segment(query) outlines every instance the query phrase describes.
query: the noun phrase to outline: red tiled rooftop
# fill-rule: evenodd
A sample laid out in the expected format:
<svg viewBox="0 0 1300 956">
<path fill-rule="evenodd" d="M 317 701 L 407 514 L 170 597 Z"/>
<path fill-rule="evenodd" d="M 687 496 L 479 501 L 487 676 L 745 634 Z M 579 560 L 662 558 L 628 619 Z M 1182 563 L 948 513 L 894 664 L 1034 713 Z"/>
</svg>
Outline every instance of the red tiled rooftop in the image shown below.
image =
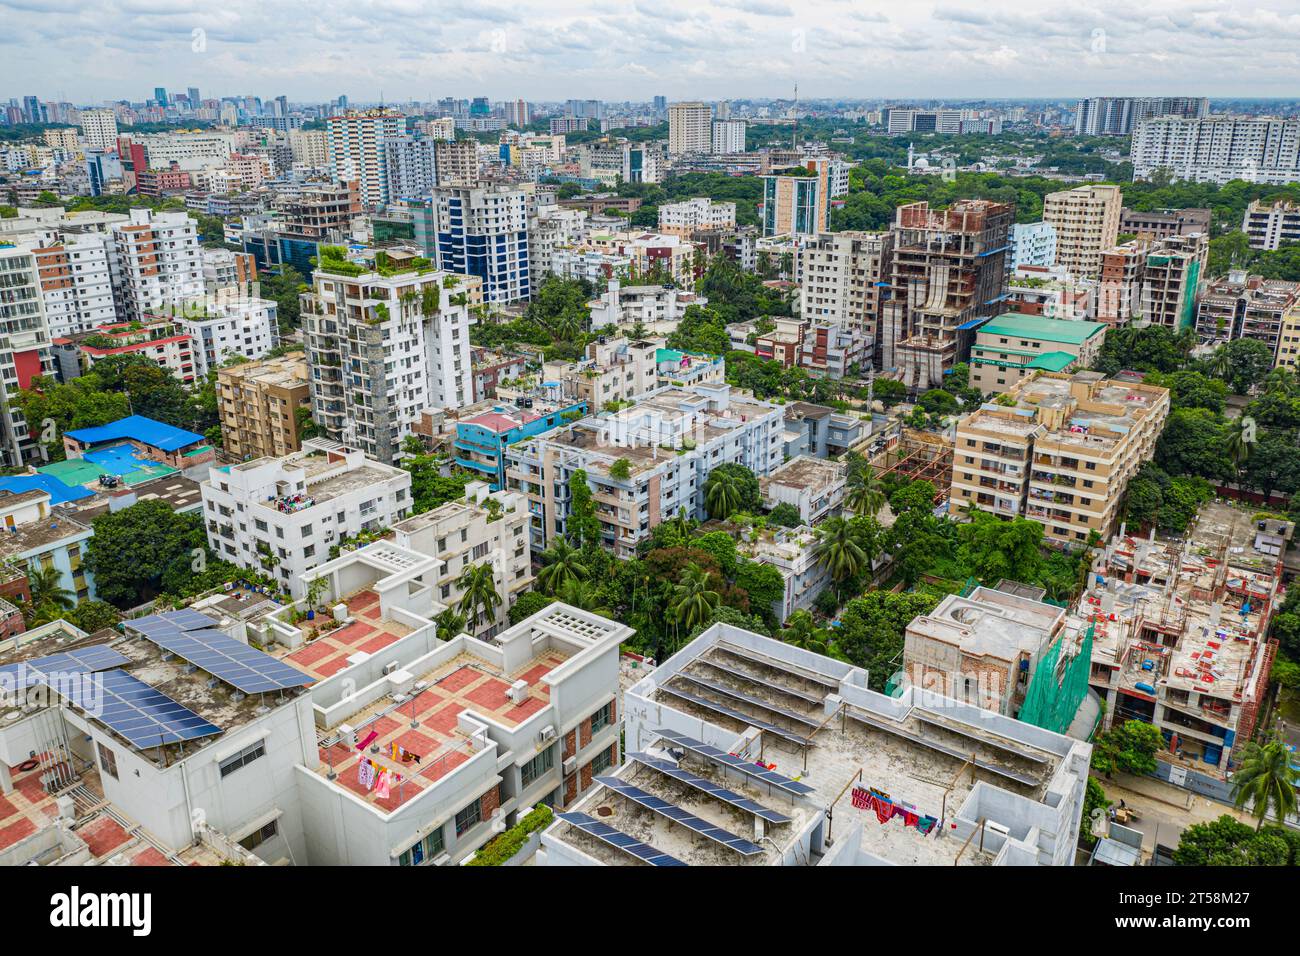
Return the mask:
<svg viewBox="0 0 1300 956">
<path fill-rule="evenodd" d="M 411 632 L 409 627 L 399 623 L 380 619 L 382 614 L 378 595 L 371 589 L 356 593 L 345 600 L 352 617 L 368 617 L 373 623 L 356 620 L 352 623 L 315 639 L 306 645 L 284 656 L 286 661 L 318 679 L 326 679 L 348 666 L 347 658 L 359 652 L 370 654 L 377 653 Z M 315 622 L 302 622 L 303 630 L 310 631 Z"/>
</svg>

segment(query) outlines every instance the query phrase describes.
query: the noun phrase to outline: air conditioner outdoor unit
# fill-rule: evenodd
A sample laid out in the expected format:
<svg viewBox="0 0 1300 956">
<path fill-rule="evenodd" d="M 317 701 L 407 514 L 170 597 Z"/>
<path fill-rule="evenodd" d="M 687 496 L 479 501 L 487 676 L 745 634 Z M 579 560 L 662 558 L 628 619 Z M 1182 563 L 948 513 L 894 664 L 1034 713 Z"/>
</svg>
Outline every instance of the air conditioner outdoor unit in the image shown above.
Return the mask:
<svg viewBox="0 0 1300 956">
<path fill-rule="evenodd" d="M 451 862 L 450 854 L 444 853 L 433 859 L 431 865 L 436 866 L 445 866 Z"/>
<path fill-rule="evenodd" d="M 386 676 L 395 672 L 400 666 L 400 662 L 396 661 L 392 661 L 384 666 L 382 674 Z"/>
<path fill-rule="evenodd" d="M 576 756 L 564 760 L 562 769 L 565 776 L 570 775 L 576 768 Z"/>
<path fill-rule="evenodd" d="M 540 735 L 542 741 L 544 742 L 556 739 L 556 731 L 554 725 L 547 725 L 541 730 Z"/>
<path fill-rule="evenodd" d="M 523 703 L 528 697 L 528 685 L 527 681 L 521 679 L 514 682 L 506 692 L 506 695 L 511 702 L 517 705 Z"/>
</svg>

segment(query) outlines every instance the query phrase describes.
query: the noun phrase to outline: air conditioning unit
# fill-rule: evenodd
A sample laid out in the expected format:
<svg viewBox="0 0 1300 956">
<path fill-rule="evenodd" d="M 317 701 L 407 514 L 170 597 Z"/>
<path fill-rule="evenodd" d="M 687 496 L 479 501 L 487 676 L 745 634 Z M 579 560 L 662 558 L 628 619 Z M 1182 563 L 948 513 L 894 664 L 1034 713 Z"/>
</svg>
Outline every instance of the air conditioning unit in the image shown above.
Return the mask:
<svg viewBox="0 0 1300 956">
<path fill-rule="evenodd" d="M 540 738 L 542 742 L 550 741 L 555 739 L 557 735 L 556 728 L 552 725 L 547 725 L 540 731 Z"/>
<path fill-rule="evenodd" d="M 400 662 L 396 661 L 392 661 L 384 666 L 382 672 L 384 676 L 388 676 L 398 670 L 400 666 Z"/>
<path fill-rule="evenodd" d="M 433 859 L 431 865 L 436 866 L 445 866 L 451 862 L 450 854 L 444 853 Z"/>
<path fill-rule="evenodd" d="M 576 768 L 576 756 L 563 760 L 562 771 L 565 776 L 572 774 Z"/>
<path fill-rule="evenodd" d="M 514 682 L 506 692 L 507 698 L 513 703 L 517 705 L 521 704 L 529 697 L 528 688 L 529 686 L 527 681 L 522 679 Z"/>
</svg>

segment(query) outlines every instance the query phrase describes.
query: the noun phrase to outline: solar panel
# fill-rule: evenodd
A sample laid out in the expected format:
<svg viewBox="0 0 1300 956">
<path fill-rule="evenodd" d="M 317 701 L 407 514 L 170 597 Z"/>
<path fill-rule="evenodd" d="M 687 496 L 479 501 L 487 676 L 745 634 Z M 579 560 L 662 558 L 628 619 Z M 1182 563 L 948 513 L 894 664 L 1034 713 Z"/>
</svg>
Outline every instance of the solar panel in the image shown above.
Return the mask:
<svg viewBox="0 0 1300 956">
<path fill-rule="evenodd" d="M 810 740 L 767 722 L 722 704 L 665 684 L 660 690 L 678 697 L 700 707 L 755 727 L 803 748 L 812 745 Z"/>
<path fill-rule="evenodd" d="M 820 684 L 834 690 L 838 690 L 840 684 L 832 678 L 808 673 L 784 662 L 762 656 L 726 643 L 719 643 L 718 649 L 741 659 L 762 665 L 814 683 Z"/>
<path fill-rule="evenodd" d="M 768 711 L 792 721 L 814 728 L 820 726 L 824 719 L 818 720 L 783 709 L 758 698 L 733 689 L 723 684 L 685 673 L 679 673 L 676 677 L 731 698 Z"/>
<path fill-rule="evenodd" d="M 656 731 L 660 737 L 714 762 L 730 767 L 754 779 L 759 780 L 793 795 L 806 795 L 815 792 L 815 788 L 789 778 L 774 771 L 768 770 L 749 760 L 743 759 L 724 752 L 716 748 L 674 731 L 663 729 Z"/>
<path fill-rule="evenodd" d="M 154 643 L 248 694 L 263 693 L 304 686 L 315 682 L 314 678 L 211 627 L 212 622 L 205 618 L 209 626 L 202 629 L 185 630 L 171 622 L 166 615 L 159 615 L 157 621 L 143 619 L 130 624 Z M 205 616 L 189 612 L 197 619 Z"/>
<path fill-rule="evenodd" d="M 750 812 L 770 823 L 778 824 L 790 822 L 791 818 L 697 775 L 683 769 L 669 761 L 640 752 L 628 755 L 633 759 L 658 771 L 668 777 L 742 810 Z"/>
<path fill-rule="evenodd" d="M 940 729 L 1025 760 L 1036 763 L 1043 764 L 1048 762 L 1047 758 L 1040 755 L 1017 749 L 997 741 L 958 727 L 953 726 L 947 722 L 932 717 L 924 712 L 917 712 L 917 719 L 920 723 Z"/>
<path fill-rule="evenodd" d="M 161 692 L 122 670 L 108 670 L 93 680 L 78 681 L 73 687 L 59 688 L 60 693 L 69 701 L 140 749 L 220 734 L 222 730 Z"/>
<path fill-rule="evenodd" d="M 848 717 L 866 726 L 901 738 L 913 744 L 924 747 L 943 754 L 963 763 L 969 759 L 973 766 L 1028 786 L 1034 786 L 1039 782 L 1033 777 L 975 758 L 971 755 L 928 738 L 907 732 L 867 718 L 850 709 L 846 711 Z"/>
<path fill-rule="evenodd" d="M 643 807 L 745 856 L 759 855 L 763 852 L 762 848 L 753 842 L 738 836 L 642 789 L 612 776 L 598 776 L 596 781 Z"/>
<path fill-rule="evenodd" d="M 188 608 L 179 610 L 164 612 L 127 621 L 127 626 L 145 633 L 150 626 L 164 624 L 181 631 L 198 630 L 214 628 L 218 622 L 205 614 Z"/>
<path fill-rule="evenodd" d="M 577 812 L 562 812 L 557 815 L 563 820 L 603 842 L 635 857 L 653 866 L 683 866 L 687 864 L 593 818 L 586 814 Z"/>
<path fill-rule="evenodd" d="M 96 645 L 0 667 L 0 680 L 7 678 L 14 682 L 16 689 L 24 689 L 40 682 L 43 675 L 91 673 L 117 667 L 130 663 L 130 659 L 116 650 L 106 645 Z M 19 678 L 23 677 L 22 688 L 17 688 Z"/>
<path fill-rule="evenodd" d="M 771 682 L 735 668 L 730 667 L 708 658 L 698 658 L 699 662 L 735 678 L 745 680 L 818 706 L 824 703 L 825 695 L 818 696 Z"/>
</svg>

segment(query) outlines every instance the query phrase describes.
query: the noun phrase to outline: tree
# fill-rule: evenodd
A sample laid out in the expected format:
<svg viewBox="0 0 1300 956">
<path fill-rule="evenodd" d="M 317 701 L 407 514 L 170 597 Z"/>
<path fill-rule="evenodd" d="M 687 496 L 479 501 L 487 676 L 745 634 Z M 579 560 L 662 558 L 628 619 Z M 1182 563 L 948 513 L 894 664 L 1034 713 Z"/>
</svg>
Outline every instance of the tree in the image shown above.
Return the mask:
<svg viewBox="0 0 1300 956">
<path fill-rule="evenodd" d="M 890 505 L 895 514 L 900 516 L 911 511 L 920 511 L 928 514 L 932 512 L 936 495 L 936 488 L 931 482 L 923 480 L 912 481 L 893 492 L 889 499 Z"/>
<path fill-rule="evenodd" d="M 68 622 L 88 633 L 92 633 L 108 628 L 114 627 L 120 619 L 120 615 L 116 608 L 106 602 L 99 600 L 88 600 L 80 603 L 70 611 L 63 615 Z"/>
<path fill-rule="evenodd" d="M 1040 522 L 1018 517 L 1007 522 L 990 513 L 976 509 L 972 512 L 971 521 L 958 527 L 957 535 L 961 544 L 959 555 L 973 570 L 976 576 L 987 585 L 992 586 L 1002 579 L 1031 583 L 1039 578 L 1043 561 L 1041 552 L 1044 527 Z"/>
<path fill-rule="evenodd" d="M 1257 821 L 1257 832 L 1272 810 L 1279 823 L 1295 812 L 1297 802 L 1296 787 L 1300 785 L 1300 774 L 1290 766 L 1290 753 L 1281 740 L 1274 739 L 1262 744 L 1248 742 L 1238 756 L 1237 768 L 1233 777 L 1231 795 L 1238 809 L 1248 804 Z"/>
<path fill-rule="evenodd" d="M 529 591 L 520 595 L 508 613 L 509 623 L 514 625 L 538 612 L 555 601 L 555 598 L 537 591 Z"/>
<path fill-rule="evenodd" d="M 814 546 L 814 559 L 821 566 L 825 568 L 841 593 L 843 585 L 869 567 L 871 560 L 862 537 L 848 520 L 838 515 L 826 520 L 817 531 L 817 541 Z"/>
<path fill-rule="evenodd" d="M 768 513 L 767 517 L 769 524 L 790 528 L 798 527 L 803 524 L 802 515 L 797 507 L 787 502 L 780 502 Z"/>
<path fill-rule="evenodd" d="M 626 481 L 630 479 L 631 471 L 630 462 L 625 458 L 619 458 L 609 468 L 608 473 L 610 477 L 620 481 Z"/>
<path fill-rule="evenodd" d="M 734 582 L 736 588 L 748 595 L 750 607 L 766 620 L 775 620 L 774 607 L 784 599 L 785 584 L 780 572 L 775 566 L 767 563 L 752 561 L 741 558 L 737 564 Z"/>
<path fill-rule="evenodd" d="M 465 631 L 466 620 L 464 615 L 451 608 L 447 608 L 434 618 L 437 639 L 446 643 Z"/>
<path fill-rule="evenodd" d="M 1294 866 L 1294 852 L 1288 845 L 1288 841 L 1271 828 L 1256 832 L 1230 815 L 1224 814 L 1214 821 L 1194 824 L 1185 829 L 1173 854 L 1174 864 L 1182 866 L 1284 866 L 1291 862 Z"/>
<path fill-rule="evenodd" d="M 857 453 L 850 452 L 848 458 L 848 467 L 846 479 L 844 504 L 847 509 L 855 514 L 874 516 L 878 514 L 886 500 L 883 485 L 875 474 L 871 465 Z"/>
<path fill-rule="evenodd" d="M 818 627 L 811 613 L 803 609 L 798 609 L 792 613 L 786 621 L 785 626 L 778 635 L 782 641 L 812 652 L 825 655 L 829 653 L 831 645 L 831 634 L 825 629 Z"/>
<path fill-rule="evenodd" d="M 740 463 L 725 463 L 712 469 L 706 480 L 704 490 L 706 507 L 712 517 L 724 520 L 737 512 L 757 512 L 761 507 L 761 494 L 758 480 L 750 469 Z"/>
<path fill-rule="evenodd" d="M 868 683 L 873 690 L 882 691 L 889 678 L 901 665 L 905 628 L 915 617 L 931 612 L 941 598 L 937 592 L 927 589 L 910 592 L 871 591 L 848 602 L 841 613 L 835 643 L 847 661 L 868 671 Z"/>
<path fill-rule="evenodd" d="M 582 469 L 576 469 L 570 477 L 568 484 L 570 496 L 570 511 L 565 523 L 565 529 L 570 543 L 577 548 L 598 547 L 600 543 L 601 529 L 599 520 L 596 514 L 592 493 L 588 484 L 586 472 Z"/>
<path fill-rule="evenodd" d="M 456 587 L 463 592 L 458 606 L 461 613 L 465 615 L 468 621 L 476 625 L 481 616 L 489 620 L 493 617 L 502 599 L 496 589 L 493 569 L 491 563 L 486 562 L 466 567 L 457 578 Z"/>
<path fill-rule="evenodd" d="M 542 566 L 537 575 L 538 585 L 545 594 L 554 595 L 560 592 L 569 581 L 587 579 L 589 572 L 581 560 L 581 551 L 571 545 L 565 538 L 557 536 L 552 546 L 540 555 Z"/>
<path fill-rule="evenodd" d="M 411 474 L 411 492 L 415 513 L 423 513 L 436 508 L 448 502 L 464 498 L 466 485 L 472 478 L 467 472 L 457 472 L 445 477 L 441 472 L 444 464 L 440 456 L 416 453 L 402 460 L 400 466 Z"/>
<path fill-rule="evenodd" d="M 872 382 L 872 397 L 876 400 L 880 401 L 885 408 L 889 408 L 900 403 L 906 399 L 908 390 L 905 384 L 894 379 L 878 378 Z"/>
<path fill-rule="evenodd" d="M 672 587 L 670 605 L 673 620 L 685 628 L 688 633 L 697 625 L 706 620 L 720 604 L 720 595 L 712 587 L 709 573 L 693 562 L 684 570 L 680 581 Z"/>
<path fill-rule="evenodd" d="M 1152 774 L 1156 769 L 1155 754 L 1164 747 L 1163 734 L 1154 726 L 1139 720 L 1129 720 L 1098 737 L 1094 745 L 1091 766 L 1108 777 L 1118 770 L 1137 775 Z"/>
<path fill-rule="evenodd" d="M 1098 810 L 1105 812 L 1112 803 L 1106 797 L 1104 789 L 1099 781 L 1094 777 L 1088 776 L 1086 780 L 1086 786 L 1083 804 L 1080 832 L 1080 837 L 1083 843 L 1089 847 L 1094 845 L 1098 837 L 1092 830 L 1093 813 Z"/>
<path fill-rule="evenodd" d="M 565 582 L 558 596 L 559 601 L 567 605 L 607 617 L 612 617 L 613 613 L 603 600 L 599 591 L 587 581 L 571 578 Z"/>
<path fill-rule="evenodd" d="M 27 576 L 31 597 L 26 609 L 29 619 L 29 624 L 41 615 L 45 621 L 57 619 L 61 610 L 73 608 L 75 601 L 75 595 L 62 586 L 62 572 L 53 565 L 29 568 Z"/>
<path fill-rule="evenodd" d="M 119 608 L 129 608 L 148 600 L 159 592 L 165 574 L 174 563 L 180 566 L 172 580 L 185 580 L 209 564 L 216 563 L 207 549 L 206 538 L 199 514 L 178 514 L 166 503 L 156 498 L 139 502 L 117 512 L 109 512 L 94 518 L 93 533 L 87 544 L 86 567 L 94 577 L 99 597 Z"/>
<path fill-rule="evenodd" d="M 1226 368 L 1225 378 L 1234 393 L 1244 395 L 1255 385 L 1263 380 L 1273 366 L 1273 350 L 1266 344 L 1253 338 L 1239 338 L 1220 346 Z"/>
</svg>

